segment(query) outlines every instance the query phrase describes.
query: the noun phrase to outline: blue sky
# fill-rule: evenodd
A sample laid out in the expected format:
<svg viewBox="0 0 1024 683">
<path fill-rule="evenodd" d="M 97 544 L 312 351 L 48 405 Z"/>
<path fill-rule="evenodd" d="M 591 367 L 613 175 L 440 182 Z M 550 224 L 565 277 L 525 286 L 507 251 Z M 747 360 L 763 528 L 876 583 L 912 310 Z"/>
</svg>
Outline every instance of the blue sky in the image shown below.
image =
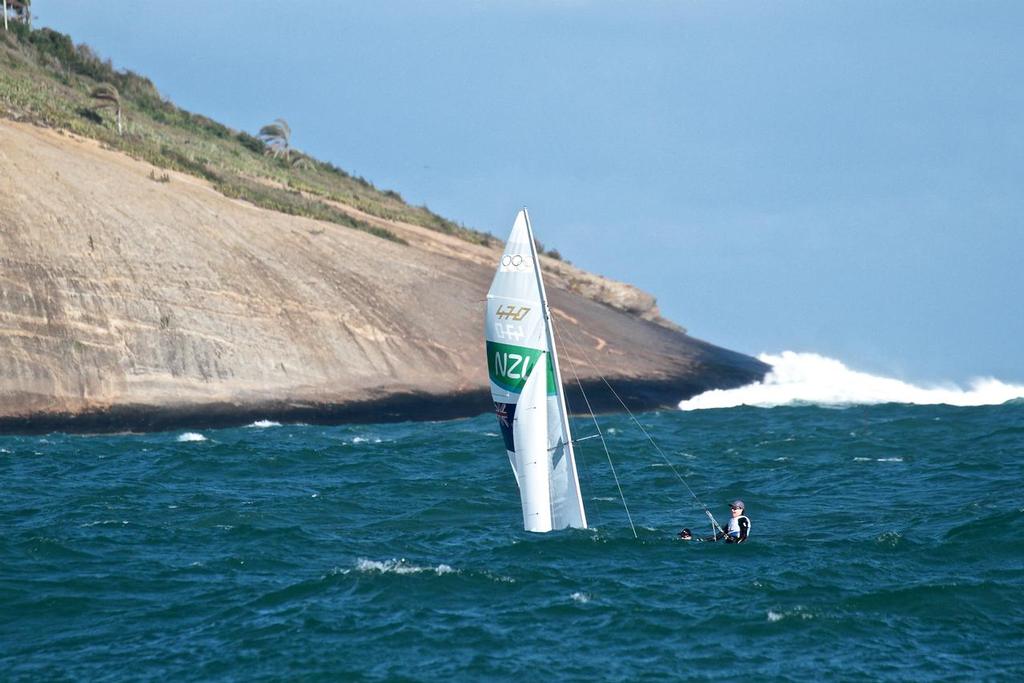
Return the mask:
<svg viewBox="0 0 1024 683">
<path fill-rule="evenodd" d="M 367 2 L 224 0 L 192 6 L 154 1 L 37 0 L 37 23 L 69 33 L 121 67 L 147 75 L 174 103 L 250 132 L 280 116 L 290 122 L 295 145 L 456 221 L 505 237 L 518 207 L 528 205 L 539 240 L 588 270 L 633 283 L 656 295 L 664 313 L 699 337 L 743 352 L 813 351 L 840 359 L 852 367 L 927 383 L 989 375 L 1011 381 L 1024 381 L 1022 180 L 1024 176 L 1024 4 L 1012 2 L 813 2 L 470 0 Z"/>
</svg>

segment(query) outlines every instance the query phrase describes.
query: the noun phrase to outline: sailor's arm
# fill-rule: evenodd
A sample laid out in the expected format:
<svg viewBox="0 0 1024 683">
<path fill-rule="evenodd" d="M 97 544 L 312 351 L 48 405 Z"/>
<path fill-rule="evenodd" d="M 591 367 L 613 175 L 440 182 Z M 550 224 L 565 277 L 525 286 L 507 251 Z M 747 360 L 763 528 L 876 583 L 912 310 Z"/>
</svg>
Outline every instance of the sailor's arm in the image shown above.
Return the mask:
<svg viewBox="0 0 1024 683">
<path fill-rule="evenodd" d="M 740 517 L 738 522 L 740 533 L 739 537 L 734 541 L 737 543 L 741 543 L 746 541 L 748 536 L 749 528 L 749 520 L 744 517 Z"/>
</svg>

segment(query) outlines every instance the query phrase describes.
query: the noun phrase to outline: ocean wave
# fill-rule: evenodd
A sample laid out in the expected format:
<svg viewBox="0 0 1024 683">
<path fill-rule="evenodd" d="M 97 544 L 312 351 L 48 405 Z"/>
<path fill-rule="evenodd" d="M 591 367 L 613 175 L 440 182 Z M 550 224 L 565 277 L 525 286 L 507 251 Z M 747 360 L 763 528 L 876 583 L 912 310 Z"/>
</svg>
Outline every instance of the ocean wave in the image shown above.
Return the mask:
<svg viewBox="0 0 1024 683">
<path fill-rule="evenodd" d="M 967 389 L 954 385 L 923 387 L 896 379 L 853 370 L 839 361 L 816 354 L 785 351 L 780 354 L 760 354 L 758 359 L 774 368 L 762 381 L 734 389 L 709 391 L 679 403 L 680 410 L 693 410 L 745 406 L 768 407 L 807 404 L 826 406 L 840 406 L 889 403 L 965 406 L 996 405 L 1024 400 L 1024 386 L 1005 383 L 993 378 L 972 379 Z"/>
<path fill-rule="evenodd" d="M 247 426 L 253 428 L 263 428 L 280 427 L 281 423 L 279 422 L 264 419 L 258 420 Z"/>
<path fill-rule="evenodd" d="M 798 605 L 793 610 L 782 610 L 778 611 L 772 610 L 767 610 L 767 620 L 770 622 L 777 622 L 786 619 L 798 619 L 805 620 L 814 619 L 816 615 L 808 611 L 802 606 Z"/>
<path fill-rule="evenodd" d="M 178 442 L 198 442 L 207 441 L 206 437 L 201 434 L 193 432 L 187 432 L 178 436 L 177 439 Z"/>
<path fill-rule="evenodd" d="M 86 528 L 96 526 L 121 526 L 130 524 L 127 520 L 122 520 L 110 519 L 108 520 L 102 520 L 84 523 L 78 526 L 82 528 Z"/>
<path fill-rule="evenodd" d="M 450 566 L 443 563 L 433 567 L 427 566 L 420 566 L 409 563 L 404 558 L 379 561 L 361 558 L 356 563 L 355 570 L 364 573 L 391 573 L 400 575 L 411 574 L 417 574 L 426 572 L 433 573 L 439 576 L 459 572 Z"/>
</svg>

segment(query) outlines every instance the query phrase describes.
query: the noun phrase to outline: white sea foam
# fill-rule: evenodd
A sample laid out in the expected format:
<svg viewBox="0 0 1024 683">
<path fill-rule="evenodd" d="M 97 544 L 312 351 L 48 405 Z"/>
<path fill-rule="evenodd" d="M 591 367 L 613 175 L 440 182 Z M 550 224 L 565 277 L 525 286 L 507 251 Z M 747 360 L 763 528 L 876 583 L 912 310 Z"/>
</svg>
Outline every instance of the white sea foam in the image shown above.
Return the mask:
<svg viewBox="0 0 1024 683">
<path fill-rule="evenodd" d="M 887 531 L 880 534 L 876 537 L 876 543 L 890 547 L 894 547 L 901 543 L 903 536 L 899 531 L 891 530 L 893 531 Z"/>
<path fill-rule="evenodd" d="M 953 384 L 930 387 L 918 386 L 897 379 L 873 375 L 848 368 L 842 362 L 816 354 L 785 351 L 780 354 L 761 354 L 758 359 L 773 366 L 773 370 L 760 382 L 729 390 L 713 390 L 681 402 L 678 407 L 683 410 L 736 407 L 742 405 L 766 407 L 805 403 L 829 406 L 841 406 L 861 404 L 897 403 L 929 405 L 942 404 L 957 406 L 997 405 L 1024 397 L 1024 386 L 1008 384 L 993 378 L 975 378 L 966 389 Z"/>
<path fill-rule="evenodd" d="M 127 520 L 121 520 L 112 519 L 108 520 L 102 520 L 84 523 L 79 525 L 82 528 L 97 526 L 122 526 L 130 524 Z"/>
<path fill-rule="evenodd" d="M 192 432 L 187 432 L 178 436 L 177 439 L 178 442 L 198 442 L 207 441 L 206 437 L 201 434 L 196 433 Z"/>
<path fill-rule="evenodd" d="M 355 444 L 363 443 L 369 441 L 369 439 L 364 437 L 361 437 L 357 436 L 352 439 L 352 443 Z"/>
<path fill-rule="evenodd" d="M 281 423 L 275 421 L 265 420 L 258 420 L 247 426 L 253 428 L 263 428 L 280 427 Z"/>
<path fill-rule="evenodd" d="M 580 592 L 573 592 L 570 597 L 574 601 L 583 604 L 585 604 L 591 601 L 591 598 L 588 594 Z"/>
<path fill-rule="evenodd" d="M 404 558 L 378 561 L 361 558 L 356 563 L 356 571 L 367 573 L 392 573 L 401 575 L 422 573 L 426 572 L 433 573 L 439 576 L 458 572 L 447 564 L 440 564 L 435 567 L 418 566 L 407 562 Z"/>
<path fill-rule="evenodd" d="M 803 606 L 797 605 L 793 610 L 777 612 L 772 610 L 768 610 L 766 619 L 770 622 L 777 622 L 786 618 L 790 619 L 795 618 L 806 620 L 815 619 L 815 614 L 807 611 Z"/>
</svg>

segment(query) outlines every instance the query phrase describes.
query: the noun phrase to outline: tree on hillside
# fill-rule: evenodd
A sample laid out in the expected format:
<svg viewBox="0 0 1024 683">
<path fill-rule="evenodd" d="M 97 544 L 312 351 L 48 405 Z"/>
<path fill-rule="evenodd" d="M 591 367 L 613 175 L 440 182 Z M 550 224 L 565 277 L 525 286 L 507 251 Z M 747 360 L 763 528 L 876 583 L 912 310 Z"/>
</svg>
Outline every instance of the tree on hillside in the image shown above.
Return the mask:
<svg viewBox="0 0 1024 683">
<path fill-rule="evenodd" d="M 276 157 L 282 156 L 288 161 L 291 152 L 290 139 L 291 132 L 290 127 L 284 119 L 278 118 L 272 123 L 264 126 L 260 129 L 259 136 L 268 146 L 267 153 L 271 154 Z"/>
<path fill-rule="evenodd" d="M 98 109 L 111 108 L 115 110 L 118 134 L 123 136 L 122 119 L 122 110 L 120 96 L 117 90 L 113 85 L 104 83 L 95 87 L 90 95 L 98 103 L 94 106 Z"/>
</svg>

